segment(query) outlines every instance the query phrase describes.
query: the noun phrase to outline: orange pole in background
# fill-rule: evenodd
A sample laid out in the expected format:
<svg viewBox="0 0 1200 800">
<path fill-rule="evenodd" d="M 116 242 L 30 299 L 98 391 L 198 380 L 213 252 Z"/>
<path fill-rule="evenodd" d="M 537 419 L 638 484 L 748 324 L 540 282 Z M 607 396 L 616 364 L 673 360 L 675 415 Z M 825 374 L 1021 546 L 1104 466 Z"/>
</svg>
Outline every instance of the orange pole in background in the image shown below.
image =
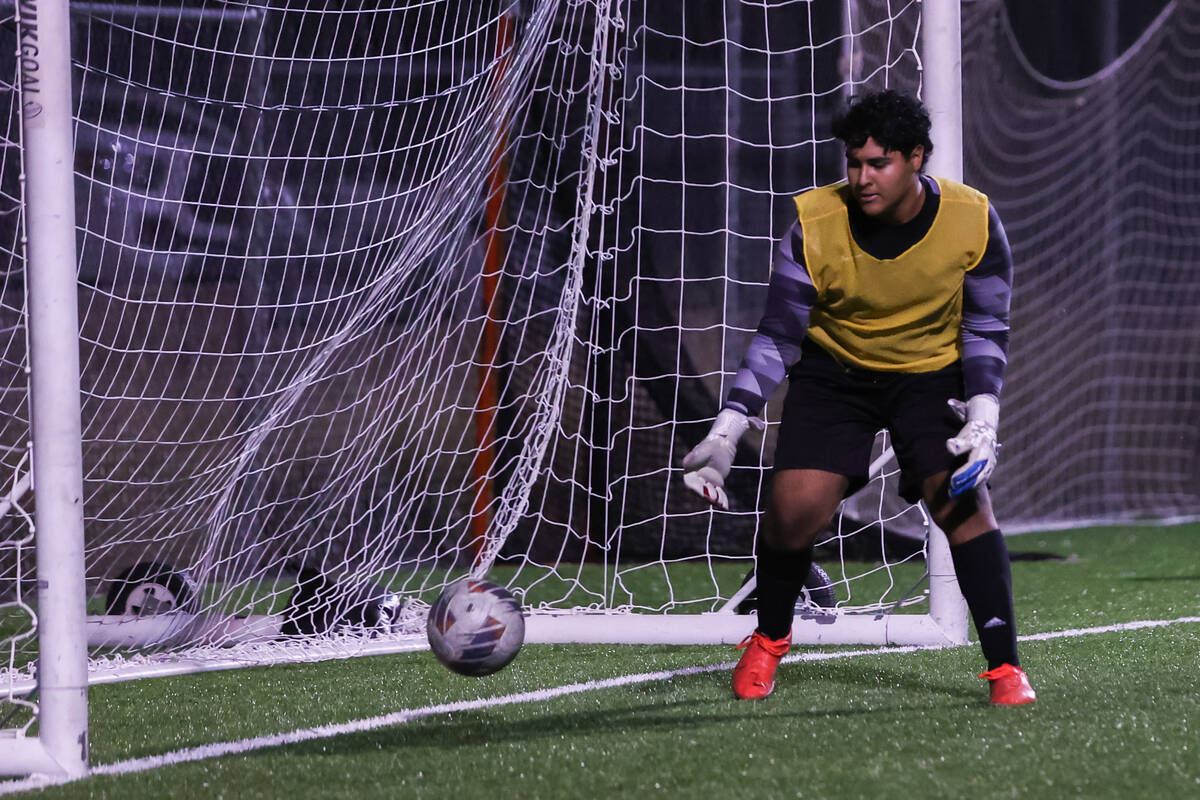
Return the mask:
<svg viewBox="0 0 1200 800">
<path fill-rule="evenodd" d="M 505 154 L 508 145 L 507 120 L 502 120 L 490 159 L 485 210 L 486 244 L 481 282 L 482 301 L 484 316 L 479 354 L 479 391 L 475 407 L 476 453 L 473 465 L 473 475 L 476 485 L 471 521 L 473 560 L 477 563 L 483 551 L 492 517 L 490 507 L 494 497 L 493 477 L 496 458 L 496 422 L 499 397 L 496 374 L 496 362 L 499 352 L 500 325 L 496 311 L 501 277 L 506 256 L 506 244 L 501 230 L 505 222 L 504 197 L 509 176 Z M 498 18 L 495 51 L 497 57 L 494 80 L 496 95 L 500 91 L 511 60 L 513 29 L 509 15 L 506 11 Z"/>
</svg>

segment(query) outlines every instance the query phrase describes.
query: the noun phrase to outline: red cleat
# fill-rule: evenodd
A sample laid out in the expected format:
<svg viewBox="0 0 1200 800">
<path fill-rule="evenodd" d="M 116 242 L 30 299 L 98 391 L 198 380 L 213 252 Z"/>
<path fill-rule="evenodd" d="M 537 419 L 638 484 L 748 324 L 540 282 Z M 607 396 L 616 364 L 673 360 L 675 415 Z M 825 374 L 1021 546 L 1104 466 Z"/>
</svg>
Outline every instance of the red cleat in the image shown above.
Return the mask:
<svg viewBox="0 0 1200 800">
<path fill-rule="evenodd" d="M 733 692 L 738 699 L 763 699 L 774 690 L 774 678 L 779 661 L 790 649 L 790 634 L 778 640 L 772 640 L 756 630 L 738 645 L 738 649 L 745 650 L 733 672 L 732 682 Z"/>
<path fill-rule="evenodd" d="M 978 677 L 990 680 L 990 701 L 992 705 L 1010 706 L 1027 704 L 1035 702 L 1037 697 L 1029 682 L 1026 673 L 1020 668 L 1006 663 L 994 669 L 983 672 Z"/>
</svg>

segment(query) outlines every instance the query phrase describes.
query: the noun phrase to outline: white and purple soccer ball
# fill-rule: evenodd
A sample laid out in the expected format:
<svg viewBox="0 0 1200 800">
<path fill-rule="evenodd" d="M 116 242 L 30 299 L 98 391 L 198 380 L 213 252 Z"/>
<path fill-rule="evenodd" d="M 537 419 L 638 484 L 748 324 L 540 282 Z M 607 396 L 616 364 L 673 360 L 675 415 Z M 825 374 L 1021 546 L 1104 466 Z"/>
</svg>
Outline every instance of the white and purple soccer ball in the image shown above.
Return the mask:
<svg viewBox="0 0 1200 800">
<path fill-rule="evenodd" d="M 427 621 L 427 635 L 432 652 L 443 665 L 460 674 L 471 676 L 484 676 L 500 670 L 515 658 L 523 642 L 525 626 L 520 604 L 512 594 L 502 587 L 482 580 L 464 579 L 449 585 L 432 604 Z"/>
</svg>

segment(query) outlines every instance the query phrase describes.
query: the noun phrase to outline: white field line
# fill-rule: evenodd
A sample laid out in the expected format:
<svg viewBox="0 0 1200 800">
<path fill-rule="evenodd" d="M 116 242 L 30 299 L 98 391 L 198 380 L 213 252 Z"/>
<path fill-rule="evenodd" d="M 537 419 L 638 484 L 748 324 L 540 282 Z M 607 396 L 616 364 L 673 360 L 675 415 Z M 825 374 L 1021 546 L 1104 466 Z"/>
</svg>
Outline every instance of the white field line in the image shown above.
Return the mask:
<svg viewBox="0 0 1200 800">
<path fill-rule="evenodd" d="M 93 766 L 89 775 L 123 775 L 212 758 L 247 753 L 257 750 L 391 727 L 428 717 L 524 703 L 541 702 L 569 695 L 709 673 L 732 670 L 737 662 L 730 662 L 627 675 L 487 698 L 459 701 L 405 710 L 349 722 L 298 729 L 293 731 L 183 749 L 159 755 Z M 1146 629 L 1181 624 L 1200 623 L 1200 617 L 1182 617 L 1170 620 L 1149 620 L 1020 636 L 1020 641 L 1031 642 Z M 781 663 L 811 662 L 834 660 L 868 655 L 901 654 L 927 650 L 949 649 L 963 645 L 924 645 L 920 646 L 888 646 L 837 652 L 803 652 L 784 657 Z M 0 784 L 0 795 L 67 783 L 79 779 L 51 776 L 36 776 Z"/>
</svg>

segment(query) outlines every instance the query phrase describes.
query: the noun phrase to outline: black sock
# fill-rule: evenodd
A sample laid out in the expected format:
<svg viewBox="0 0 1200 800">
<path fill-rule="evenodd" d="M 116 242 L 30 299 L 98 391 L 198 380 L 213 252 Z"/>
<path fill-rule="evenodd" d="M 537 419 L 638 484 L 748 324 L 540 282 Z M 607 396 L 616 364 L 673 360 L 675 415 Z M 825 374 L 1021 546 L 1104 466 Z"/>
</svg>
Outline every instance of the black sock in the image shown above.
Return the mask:
<svg viewBox="0 0 1200 800">
<path fill-rule="evenodd" d="M 760 542 L 756 564 L 756 573 L 758 616 L 758 631 L 769 638 L 777 640 L 787 636 L 791 630 L 795 604 L 801 593 L 812 564 L 813 552 L 812 547 L 789 551 L 770 548 Z"/>
<path fill-rule="evenodd" d="M 950 547 L 958 583 L 968 605 L 988 668 L 993 669 L 1005 663 L 1019 666 L 1013 605 L 1010 560 L 1003 536 L 999 530 L 992 530 L 962 544 Z"/>
</svg>

